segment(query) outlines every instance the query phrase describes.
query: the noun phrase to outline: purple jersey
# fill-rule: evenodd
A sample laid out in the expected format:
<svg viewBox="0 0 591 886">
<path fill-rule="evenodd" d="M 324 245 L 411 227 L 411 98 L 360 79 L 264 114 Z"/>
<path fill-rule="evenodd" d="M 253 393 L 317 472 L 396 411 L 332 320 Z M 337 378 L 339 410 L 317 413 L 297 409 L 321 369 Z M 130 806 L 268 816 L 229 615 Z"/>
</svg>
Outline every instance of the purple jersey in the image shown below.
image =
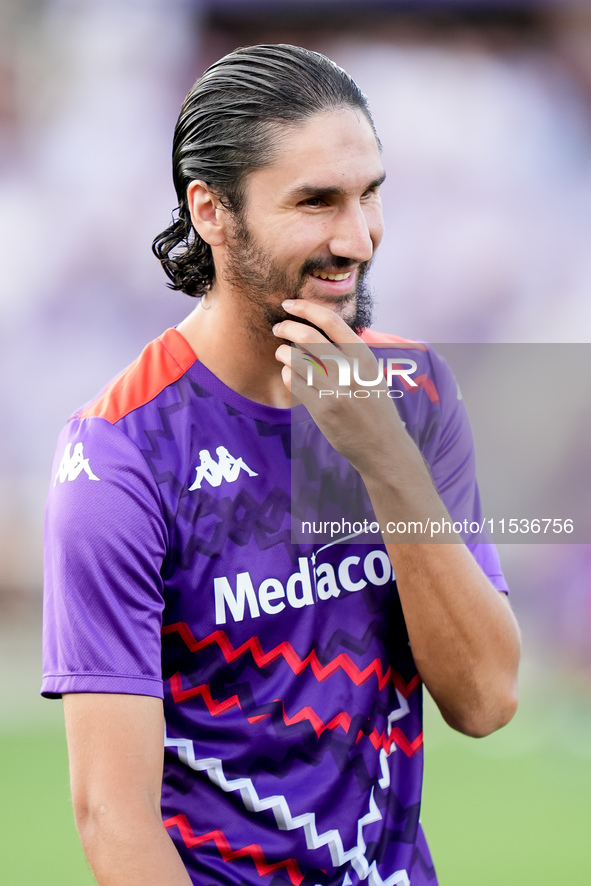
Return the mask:
<svg viewBox="0 0 591 886">
<path fill-rule="evenodd" d="M 46 517 L 44 664 L 43 694 L 52 698 L 68 692 L 130 693 L 163 697 L 166 724 L 162 814 L 194 884 L 267 884 L 271 886 L 368 883 L 372 886 L 432 886 L 437 880 L 419 821 L 423 765 L 421 689 L 388 556 L 381 543 L 293 544 L 290 528 L 291 423 L 308 421 L 310 434 L 321 436 L 305 410 L 276 409 L 247 400 L 226 387 L 199 361 L 181 334 L 170 328 L 95 401 L 72 417 L 59 440 Z M 450 369 L 429 348 L 409 344 L 421 384 L 396 403 L 402 418 L 429 463 L 434 481 L 453 519 L 480 519 L 470 427 Z M 493 546 L 474 545 L 473 554 L 499 590 L 506 588 Z M 370 346 L 389 337 L 368 334 Z M 392 338 L 393 354 L 406 354 Z"/>
</svg>

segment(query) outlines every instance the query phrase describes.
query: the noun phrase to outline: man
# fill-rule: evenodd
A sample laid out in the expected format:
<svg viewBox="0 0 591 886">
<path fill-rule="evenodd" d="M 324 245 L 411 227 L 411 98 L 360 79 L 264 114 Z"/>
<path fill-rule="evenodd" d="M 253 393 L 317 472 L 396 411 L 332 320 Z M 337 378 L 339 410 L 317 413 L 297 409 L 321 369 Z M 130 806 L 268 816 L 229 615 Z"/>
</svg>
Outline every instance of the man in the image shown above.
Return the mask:
<svg viewBox="0 0 591 886">
<path fill-rule="evenodd" d="M 100 886 L 186 886 L 193 884 L 431 884 L 437 881 L 419 821 L 422 769 L 421 681 L 425 683 L 451 727 L 482 736 L 506 724 L 515 710 L 519 637 L 494 549 L 453 536 L 440 544 L 408 544 L 403 521 L 479 520 L 469 429 L 450 371 L 427 347 L 363 331 L 370 323 L 365 273 L 383 234 L 379 190 L 384 177 L 378 142 L 365 98 L 347 74 L 321 55 L 282 44 L 240 49 L 213 65 L 189 92 L 177 125 L 172 156 L 179 215 L 153 246 L 174 287 L 203 298 L 184 322 L 163 334 L 96 400 L 72 417 L 58 445 L 47 517 L 44 695 L 64 698 L 75 816 L 85 850 Z M 346 503 L 351 483 L 361 483 L 380 527 L 395 523 L 383 538 L 339 540 L 336 544 L 292 543 L 290 465 L 302 454 L 294 428 L 304 434 L 304 466 L 319 465 L 321 488 L 332 456 L 350 471 L 336 496 Z M 341 357 L 358 355 L 357 379 L 377 378 L 375 353 L 418 371 L 396 406 L 388 394 L 361 399 L 339 389 L 335 374 Z M 323 363 L 326 398 L 308 380 L 308 359 Z"/>
</svg>

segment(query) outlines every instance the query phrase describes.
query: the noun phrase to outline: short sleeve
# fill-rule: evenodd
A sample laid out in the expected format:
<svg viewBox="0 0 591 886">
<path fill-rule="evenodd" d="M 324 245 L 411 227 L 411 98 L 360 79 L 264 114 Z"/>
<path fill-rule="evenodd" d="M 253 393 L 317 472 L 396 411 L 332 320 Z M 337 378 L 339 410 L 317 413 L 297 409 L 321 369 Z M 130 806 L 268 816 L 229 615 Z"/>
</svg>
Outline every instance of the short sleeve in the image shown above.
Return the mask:
<svg viewBox="0 0 591 886">
<path fill-rule="evenodd" d="M 69 692 L 97 692 L 148 695 L 162 698 L 161 633 L 163 590 L 160 572 L 167 545 L 167 532 L 157 487 L 140 450 L 120 429 L 101 418 L 94 417 L 71 421 L 60 435 L 53 467 L 45 520 L 43 666 L 42 695 L 53 698 Z"/>
<path fill-rule="evenodd" d="M 426 453 L 434 483 L 452 519 L 466 524 L 469 536 L 471 522 L 482 528 L 482 510 L 476 475 L 476 462 L 473 437 L 468 414 L 457 383 L 449 366 L 444 359 L 430 350 L 436 387 L 439 393 L 441 408 L 441 421 L 439 432 L 434 438 L 432 451 Z M 494 587 L 501 591 L 508 592 L 508 587 L 502 571 L 495 544 L 480 542 L 466 544 Z M 484 526 L 484 532 L 476 536 L 481 539 L 486 530 Z"/>
</svg>

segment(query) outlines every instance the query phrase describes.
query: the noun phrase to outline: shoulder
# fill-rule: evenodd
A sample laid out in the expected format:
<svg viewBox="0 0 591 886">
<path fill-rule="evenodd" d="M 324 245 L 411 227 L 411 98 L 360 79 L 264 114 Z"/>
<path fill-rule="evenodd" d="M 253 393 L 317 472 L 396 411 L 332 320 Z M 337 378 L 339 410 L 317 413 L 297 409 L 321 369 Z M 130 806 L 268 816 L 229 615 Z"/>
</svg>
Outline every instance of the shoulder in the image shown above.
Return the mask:
<svg viewBox="0 0 591 886">
<path fill-rule="evenodd" d="M 72 415 L 70 421 L 82 420 L 89 418 L 101 418 L 114 425 L 132 412 L 153 401 L 168 387 L 181 379 L 198 358 L 182 335 L 175 328 L 170 328 L 146 346 L 136 360 L 103 389 L 99 395 Z"/>
<path fill-rule="evenodd" d="M 158 499 L 154 483 L 149 440 L 146 429 L 160 427 L 154 417 L 163 405 L 170 404 L 173 410 L 180 398 L 176 388 L 197 358 L 183 336 L 174 329 L 169 329 L 145 347 L 137 359 L 104 388 L 98 396 L 70 416 L 58 439 L 53 466 L 50 500 L 85 502 L 99 500 L 109 486 L 111 496 L 115 487 L 122 492 L 141 489 L 144 497 L 151 500 Z"/>
<path fill-rule="evenodd" d="M 453 373 L 445 359 L 428 343 L 405 338 L 388 333 L 369 329 L 363 331 L 360 337 L 374 352 L 378 359 L 391 360 L 395 367 L 397 360 L 412 364 L 408 371 L 408 376 L 402 376 L 402 383 L 407 393 L 414 394 L 422 393 L 434 407 L 441 407 L 445 404 L 454 403 L 457 398 L 457 386 Z M 405 381 L 405 377 L 412 378 L 413 385 Z"/>
</svg>

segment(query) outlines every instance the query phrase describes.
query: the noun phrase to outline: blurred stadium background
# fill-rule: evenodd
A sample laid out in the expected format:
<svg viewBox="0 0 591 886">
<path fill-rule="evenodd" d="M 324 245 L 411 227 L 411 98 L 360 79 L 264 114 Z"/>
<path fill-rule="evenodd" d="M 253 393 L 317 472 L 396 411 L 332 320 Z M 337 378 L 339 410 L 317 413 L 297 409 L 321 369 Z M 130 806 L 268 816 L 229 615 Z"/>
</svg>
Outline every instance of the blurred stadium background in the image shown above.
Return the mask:
<svg viewBox="0 0 591 886">
<path fill-rule="evenodd" d="M 165 227 L 175 200 L 170 175 L 170 143 L 180 102 L 196 77 L 217 57 L 241 44 L 292 41 L 325 52 L 354 75 L 369 98 L 384 147 L 386 236 L 372 276 L 379 304 L 375 328 L 436 342 L 590 342 L 591 326 L 591 3 L 482 0 L 332 0 L 3 0 L 0 10 L 0 359 L 4 381 L 0 389 L 0 659 L 3 675 L 0 691 L 1 883 L 63 885 L 92 883 L 73 829 L 60 704 L 39 700 L 42 514 L 56 437 L 68 414 L 136 355 L 145 342 L 182 318 L 192 305 L 186 297 L 169 291 L 150 249 L 152 237 Z M 524 633 L 521 708 L 513 724 L 496 736 L 476 742 L 451 733 L 427 703 L 425 821 L 442 886 L 589 884 L 591 808 L 591 545 L 504 545 L 501 552 Z M 588 451 L 574 440 L 555 460 L 589 476 Z"/>
</svg>

